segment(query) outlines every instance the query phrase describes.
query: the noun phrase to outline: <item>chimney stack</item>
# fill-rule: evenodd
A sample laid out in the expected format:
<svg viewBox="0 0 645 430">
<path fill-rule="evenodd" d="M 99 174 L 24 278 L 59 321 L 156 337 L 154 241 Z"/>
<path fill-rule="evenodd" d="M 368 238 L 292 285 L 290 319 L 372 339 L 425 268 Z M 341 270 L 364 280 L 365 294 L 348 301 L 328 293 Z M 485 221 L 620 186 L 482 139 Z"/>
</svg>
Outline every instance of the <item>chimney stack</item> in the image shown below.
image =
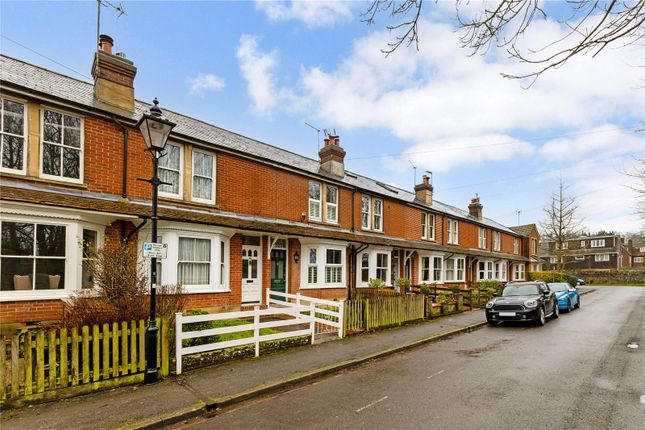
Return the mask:
<svg viewBox="0 0 645 430">
<path fill-rule="evenodd" d="M 96 53 L 93 64 L 92 71 L 92 75 L 94 79 L 94 94 L 96 99 L 106 105 L 105 107 L 117 113 L 121 113 L 123 111 L 134 112 L 134 88 L 133 84 L 137 71 L 132 61 L 126 59 L 124 55 L 116 55 L 112 54 L 112 50 L 114 43 L 113 39 L 109 36 L 105 35 L 99 35 L 99 49 Z"/>
<path fill-rule="evenodd" d="M 345 174 L 344 169 L 344 158 L 346 154 L 345 150 L 340 147 L 339 136 L 333 135 L 329 135 L 324 140 L 324 146 L 319 150 L 320 162 L 320 169 L 335 176 L 344 177 Z"/>
<path fill-rule="evenodd" d="M 474 217 L 479 220 L 481 220 L 483 216 L 483 206 L 480 202 L 480 198 L 476 195 L 471 201 L 471 202 L 468 207 L 469 212 L 470 216 Z"/>
<path fill-rule="evenodd" d="M 414 189 L 415 191 L 415 198 L 418 200 L 430 205 L 432 204 L 433 192 L 433 187 L 430 183 L 430 179 L 428 175 L 423 175 L 421 184 L 415 185 Z"/>
</svg>

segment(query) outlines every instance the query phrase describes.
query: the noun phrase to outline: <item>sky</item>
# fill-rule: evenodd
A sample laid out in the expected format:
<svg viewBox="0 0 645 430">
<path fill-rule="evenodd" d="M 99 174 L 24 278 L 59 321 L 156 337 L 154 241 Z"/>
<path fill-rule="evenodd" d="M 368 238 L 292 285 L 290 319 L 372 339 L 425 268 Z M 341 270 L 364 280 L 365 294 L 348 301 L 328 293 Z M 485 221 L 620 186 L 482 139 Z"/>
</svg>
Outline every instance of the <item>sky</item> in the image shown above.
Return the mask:
<svg viewBox="0 0 645 430">
<path fill-rule="evenodd" d="M 569 194 L 579 198 L 581 225 L 590 231 L 636 232 L 645 226 L 635 213 L 637 202 L 633 179 L 626 175 L 645 154 L 645 133 L 641 132 L 645 115 L 643 47 L 633 46 L 607 50 L 595 57 L 581 56 L 541 76 L 534 84 L 502 78 L 501 73 L 519 73 L 528 70 L 494 47 L 484 57 L 461 47 L 454 17 L 454 1 L 427 2 L 421 20 L 419 49 L 402 47 L 387 57 L 381 52 L 392 39 L 384 15 L 369 27 L 360 19 L 368 4 L 364 2 L 316 2 L 310 1 L 166 2 L 109 0 L 114 6 L 122 4 L 126 14 L 121 16 L 111 7 L 101 7 L 100 31 L 115 38 L 114 52 L 124 52 L 139 70 L 135 82 L 136 98 L 147 102 L 158 96 L 161 106 L 311 158 L 318 158 L 317 132 L 305 124 L 336 131 L 346 152 L 346 169 L 410 190 L 421 175 L 431 170 L 435 199 L 465 209 L 476 193 L 484 206 L 484 215 L 506 225 L 537 223 L 544 218 L 543 210 L 562 177 Z M 0 5 L 0 49 L 2 53 L 91 83 L 91 63 L 96 45 L 97 2 L 15 2 L 1 0 Z M 563 35 L 565 28 L 552 20 L 536 20 L 520 43 L 528 48 L 541 47 Z"/>
</svg>

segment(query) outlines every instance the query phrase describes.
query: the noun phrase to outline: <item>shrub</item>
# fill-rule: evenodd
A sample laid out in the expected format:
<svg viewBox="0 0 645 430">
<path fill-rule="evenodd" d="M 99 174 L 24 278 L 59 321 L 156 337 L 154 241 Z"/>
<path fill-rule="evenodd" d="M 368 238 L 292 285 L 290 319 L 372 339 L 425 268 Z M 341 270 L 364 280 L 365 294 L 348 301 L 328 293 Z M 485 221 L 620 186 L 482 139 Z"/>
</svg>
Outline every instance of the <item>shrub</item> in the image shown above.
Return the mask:
<svg viewBox="0 0 645 430">
<path fill-rule="evenodd" d="M 572 275 L 560 272 L 548 271 L 541 271 L 537 272 L 528 272 L 528 280 L 534 281 L 553 282 L 567 282 L 573 286 L 577 285 L 577 280 L 578 278 Z"/>
<path fill-rule="evenodd" d="M 475 287 L 480 290 L 487 290 L 491 292 L 497 292 L 502 289 L 503 285 L 501 281 L 495 280 L 482 280 L 484 281 L 479 281 L 475 283 Z"/>
<path fill-rule="evenodd" d="M 458 285 L 454 285 L 450 287 L 451 292 L 454 294 L 459 294 L 461 291 L 459 286 Z"/>
<path fill-rule="evenodd" d="M 401 293 L 404 293 L 410 290 L 411 283 L 410 279 L 406 278 L 400 278 L 396 280 L 396 285 L 398 286 Z"/>
<path fill-rule="evenodd" d="M 420 293 L 425 296 L 430 295 L 431 291 L 429 286 L 425 284 L 422 284 L 420 288 Z"/>
<path fill-rule="evenodd" d="M 386 283 L 382 280 L 379 278 L 371 278 L 369 281 L 369 285 L 371 288 L 375 288 L 379 289 L 384 288 L 386 287 Z"/>
<path fill-rule="evenodd" d="M 446 303 L 449 299 L 450 298 L 446 295 L 444 294 L 440 294 L 438 295 L 437 295 L 434 301 L 437 303 Z"/>
<path fill-rule="evenodd" d="M 94 288 L 83 290 L 71 296 L 64 304 L 61 326 L 70 327 L 127 321 L 147 320 L 149 316 L 148 277 L 143 262 L 137 260 L 136 248 L 124 242 L 107 242 L 101 249 L 86 249 L 88 257 L 87 262 L 88 272 L 94 284 Z M 177 285 L 163 285 L 157 287 L 157 315 L 173 319 L 175 313 L 183 309 L 184 299 L 182 287 Z"/>
</svg>

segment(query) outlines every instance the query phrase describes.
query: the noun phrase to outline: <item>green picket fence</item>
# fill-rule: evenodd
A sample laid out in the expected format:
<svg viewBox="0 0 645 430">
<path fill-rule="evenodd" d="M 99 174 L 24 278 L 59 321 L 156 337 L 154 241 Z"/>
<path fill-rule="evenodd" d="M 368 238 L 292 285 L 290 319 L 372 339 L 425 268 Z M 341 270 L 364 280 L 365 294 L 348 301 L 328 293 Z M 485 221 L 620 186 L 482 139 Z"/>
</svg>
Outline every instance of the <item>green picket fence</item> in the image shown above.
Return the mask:
<svg viewBox="0 0 645 430">
<path fill-rule="evenodd" d="M 360 331 L 368 331 L 380 328 L 390 327 L 417 320 L 423 319 L 425 312 L 425 298 L 420 295 L 407 295 L 403 296 L 381 297 L 366 299 L 349 300 L 345 302 L 345 332 L 350 333 Z"/>
<path fill-rule="evenodd" d="M 145 335 L 147 323 L 141 320 L 136 321 L 97 325 L 68 329 L 64 328 L 29 330 L 9 336 L 3 336 L 0 345 L 0 402 L 10 404 L 17 404 L 24 400 L 35 400 L 66 397 L 96 390 L 142 381 L 145 368 Z M 157 356 L 161 377 L 169 374 L 169 325 L 166 319 L 159 319 L 158 324 L 160 329 Z"/>
</svg>

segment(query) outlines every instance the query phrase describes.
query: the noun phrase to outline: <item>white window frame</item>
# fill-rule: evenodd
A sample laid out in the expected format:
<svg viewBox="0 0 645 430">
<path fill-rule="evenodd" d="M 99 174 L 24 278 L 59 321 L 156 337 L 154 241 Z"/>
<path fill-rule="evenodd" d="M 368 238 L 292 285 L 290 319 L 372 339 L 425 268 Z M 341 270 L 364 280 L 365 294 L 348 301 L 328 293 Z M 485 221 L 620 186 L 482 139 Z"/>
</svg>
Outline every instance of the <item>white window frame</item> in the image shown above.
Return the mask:
<svg viewBox="0 0 645 430">
<path fill-rule="evenodd" d="M 634 257 L 633 262 L 636 263 L 643 263 L 645 261 L 644 257 Z"/>
<path fill-rule="evenodd" d="M 486 228 L 482 227 L 478 227 L 478 248 L 482 249 L 486 249 L 487 241 L 487 232 Z"/>
<path fill-rule="evenodd" d="M 550 263 L 552 264 L 556 264 L 558 262 L 558 258 L 556 257 L 550 257 Z"/>
<path fill-rule="evenodd" d="M 325 196 L 325 222 L 332 224 L 338 224 L 339 222 L 338 201 L 339 203 L 339 188 L 334 185 L 325 184 L 324 188 Z M 335 196 L 336 203 L 330 203 L 328 197 L 328 193 L 331 188 L 336 189 Z M 331 207 L 335 208 L 335 218 L 330 218 L 329 214 L 329 210 Z"/>
<path fill-rule="evenodd" d="M 419 253 L 418 268 L 418 275 L 419 283 L 432 284 L 442 284 L 445 282 L 444 267 L 445 265 L 443 261 L 444 256 L 443 254 L 429 253 Z M 441 261 L 439 271 L 439 279 L 436 279 L 436 262 L 435 258 Z M 426 260 L 428 263 L 428 278 L 424 278 L 423 274 L 424 264 Z"/>
<path fill-rule="evenodd" d="M 384 218 L 383 214 L 384 210 L 384 203 L 383 199 L 377 198 L 371 198 L 372 212 L 372 226 L 373 230 L 378 232 L 382 232 L 384 228 Z M 377 202 L 380 202 L 380 213 L 377 213 L 376 206 Z M 376 221 L 379 217 L 379 228 L 376 227 Z"/>
<path fill-rule="evenodd" d="M 185 291 L 190 294 L 213 293 L 230 292 L 230 237 L 235 233 L 226 229 L 216 229 L 212 227 L 203 225 L 188 225 L 176 222 L 163 222 L 159 227 L 158 235 L 163 237 L 163 243 L 168 244 L 167 258 L 162 261 L 161 268 L 161 273 L 157 273 L 157 285 L 172 285 L 178 283 L 179 243 L 179 237 L 187 238 L 210 239 L 210 268 L 208 285 L 183 285 Z M 145 228 L 139 235 L 140 249 L 142 249 L 143 242 L 151 241 L 150 228 Z M 220 242 L 224 242 L 224 272 L 222 275 L 222 258 L 221 254 L 222 246 Z M 144 264 L 149 267 L 150 260 L 146 258 Z M 140 258 L 144 259 L 140 252 Z"/>
<path fill-rule="evenodd" d="M 361 230 L 370 230 L 372 223 L 372 205 L 370 196 L 366 195 L 361 195 Z M 367 213 L 364 209 L 364 202 L 367 201 Z M 364 215 L 367 214 L 367 224 L 365 224 Z"/>
<path fill-rule="evenodd" d="M 640 247 L 639 250 L 639 252 L 645 252 L 645 247 Z"/>
<path fill-rule="evenodd" d="M 313 221 L 322 222 L 322 207 L 323 187 L 321 182 L 313 181 L 309 181 L 307 190 L 308 192 L 308 210 L 309 220 Z M 309 191 L 312 186 L 318 186 L 319 195 L 319 199 L 312 198 Z M 315 216 L 312 211 L 312 207 L 318 207 L 318 216 Z"/>
<path fill-rule="evenodd" d="M 217 174 L 216 169 L 216 156 L 214 153 L 193 148 L 191 158 L 191 197 L 194 202 L 210 204 L 216 204 L 216 178 Z M 213 164 L 212 168 L 213 174 L 213 178 L 208 178 L 204 176 L 198 175 L 195 174 L 195 154 L 198 153 L 212 157 Z M 194 182 L 196 175 L 207 179 L 211 179 L 213 184 L 212 189 L 212 199 L 206 199 L 195 197 L 194 192 Z"/>
<path fill-rule="evenodd" d="M 513 280 L 525 280 L 525 264 L 521 264 L 516 263 L 514 266 L 513 276 Z"/>
<path fill-rule="evenodd" d="M 605 247 L 605 239 L 595 239 L 590 241 L 591 243 L 591 248 L 594 248 Z"/>
<path fill-rule="evenodd" d="M 325 279 L 324 280 L 325 284 L 330 284 L 334 285 L 337 284 L 342 283 L 343 277 L 344 262 L 343 258 L 344 258 L 342 250 L 334 248 L 326 248 L 324 256 L 325 261 L 324 262 L 324 275 Z M 334 269 L 334 271 L 339 268 L 340 277 L 340 281 L 328 281 L 327 278 L 328 269 Z M 331 263 L 327 260 L 329 251 L 340 252 L 340 263 Z"/>
<path fill-rule="evenodd" d="M 346 243 L 330 241 L 320 241 L 312 239 L 300 239 L 301 245 L 301 255 L 308 260 L 300 265 L 300 290 L 311 289 L 321 289 L 346 288 Z M 326 273 L 326 249 L 341 250 L 341 281 L 334 283 L 325 283 Z M 317 267 L 317 283 L 309 283 L 308 277 L 309 267 Z M 309 264 L 309 249 L 316 249 L 316 264 Z"/>
<path fill-rule="evenodd" d="M 594 257 L 594 261 L 597 262 L 609 262 L 610 260 L 610 254 L 595 254 Z"/>
<path fill-rule="evenodd" d="M 577 261 L 583 261 L 585 259 L 584 255 L 577 255 L 573 258 Z"/>
<path fill-rule="evenodd" d="M 422 239 L 434 241 L 435 239 L 435 215 L 431 213 L 427 212 L 422 212 Z"/>
<path fill-rule="evenodd" d="M 178 170 L 179 175 L 178 194 L 163 192 L 160 186 L 158 193 L 160 197 L 175 199 L 183 199 L 183 188 L 184 180 L 183 176 L 185 171 L 184 158 L 184 145 L 173 141 L 174 142 L 167 142 L 166 147 L 169 145 L 179 147 L 180 153 L 179 172 Z M 176 170 L 160 166 L 157 168 L 160 170 L 162 169 L 174 171 Z M 167 156 L 167 151 L 164 151 L 164 156 Z M 191 192 L 192 195 L 192 189 Z"/>
<path fill-rule="evenodd" d="M 501 243 L 502 241 L 501 236 L 501 232 L 493 231 L 493 250 L 496 251 L 501 251 Z"/>
<path fill-rule="evenodd" d="M 531 255 L 537 255 L 538 253 L 537 239 L 533 238 L 531 238 Z"/>
<path fill-rule="evenodd" d="M 307 261 L 306 259 L 307 283 L 305 284 L 318 285 L 318 248 L 312 247 L 307 250 L 306 255 Z M 312 262 L 311 256 L 314 255 L 314 261 Z M 310 277 L 313 272 L 314 276 Z"/>
<path fill-rule="evenodd" d="M 39 151 L 39 174 L 41 178 L 55 181 L 82 184 L 84 180 L 84 157 L 85 153 L 84 146 L 84 130 L 85 118 L 80 115 L 62 110 L 44 106 L 40 110 L 40 128 Z M 79 151 L 79 179 L 63 177 L 61 169 L 61 176 L 51 175 L 44 173 L 44 145 L 49 144 L 61 147 L 61 159 L 63 156 L 63 148 L 65 147 L 63 143 L 64 135 L 64 116 L 68 116 L 80 119 L 80 147 L 78 148 L 67 146 Z M 44 117 L 45 111 L 54 112 L 63 115 L 63 122 L 61 132 L 61 144 L 46 142 L 44 140 Z M 27 141 L 25 146 L 28 146 Z"/>
<path fill-rule="evenodd" d="M 514 238 L 514 248 L 513 253 L 517 255 L 519 255 L 520 245 L 520 239 L 516 238 Z"/>
<path fill-rule="evenodd" d="M 453 219 L 448 219 L 447 233 L 447 243 L 450 244 L 458 245 L 459 244 L 458 225 L 458 221 Z"/>
<path fill-rule="evenodd" d="M 9 97 L 3 95 L 0 99 L 0 171 L 3 172 L 15 174 L 26 175 L 27 169 L 27 156 L 29 143 L 28 140 L 28 105 L 26 101 Z M 2 158 L 2 149 L 3 145 L 1 136 L 5 134 L 11 136 L 18 137 L 23 139 L 23 157 L 22 164 L 23 168 L 19 170 L 2 167 L 1 156 Z M 10 133 L 6 133 L 3 131 L 3 117 L 2 113 L 4 110 L 4 100 L 10 101 L 22 105 L 24 110 L 23 127 L 23 132 L 22 136 L 17 135 Z"/>
<path fill-rule="evenodd" d="M 581 248 L 585 248 L 586 246 L 586 242 L 587 241 L 584 240 L 580 241 L 580 246 Z"/>
<path fill-rule="evenodd" d="M 381 267 L 382 269 L 386 269 L 386 273 L 385 286 L 392 286 L 391 272 L 392 248 L 382 247 L 371 247 L 357 255 L 356 284 L 358 288 L 365 288 L 369 287 L 369 279 L 377 279 L 377 254 L 388 254 L 388 262 L 387 267 Z M 368 279 L 366 283 L 362 278 L 363 268 L 363 256 L 367 254 L 368 270 Z"/>
<path fill-rule="evenodd" d="M 567 250 L 568 248 L 568 242 L 566 241 L 562 243 L 562 248 L 563 250 Z"/>
</svg>

